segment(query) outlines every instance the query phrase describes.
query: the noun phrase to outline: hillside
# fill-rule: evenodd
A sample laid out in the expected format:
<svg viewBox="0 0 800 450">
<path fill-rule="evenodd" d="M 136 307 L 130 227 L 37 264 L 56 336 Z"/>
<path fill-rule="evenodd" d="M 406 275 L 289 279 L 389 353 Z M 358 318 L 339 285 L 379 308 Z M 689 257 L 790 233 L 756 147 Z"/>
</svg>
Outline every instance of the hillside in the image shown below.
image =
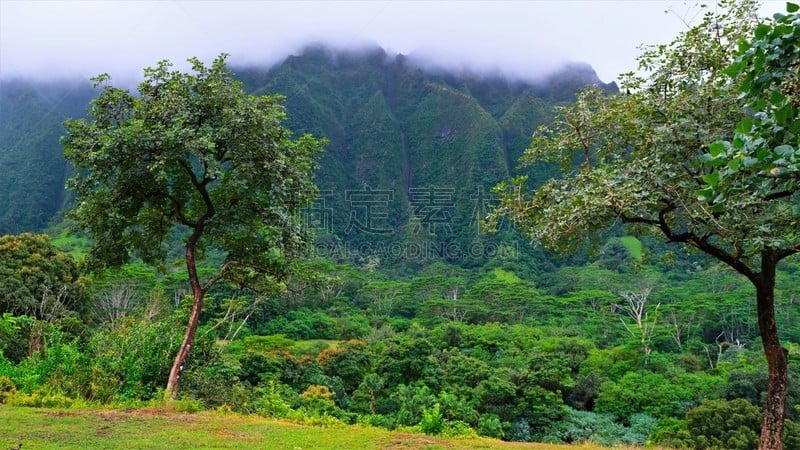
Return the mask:
<svg viewBox="0 0 800 450">
<path fill-rule="evenodd" d="M 485 262 L 485 248 L 498 245 L 479 234 L 477 226 L 491 200 L 490 188 L 514 173 L 517 159 L 529 143 L 532 130 L 547 119 L 553 105 L 570 100 L 576 91 L 588 84 L 601 84 L 591 67 L 575 64 L 537 84 L 469 73 L 449 73 L 420 69 L 402 55 L 392 56 L 379 49 L 363 53 L 334 52 L 320 47 L 310 47 L 267 72 L 252 68 L 241 68 L 235 71 L 249 90 L 259 94 L 278 93 L 286 96 L 289 128 L 331 139 L 316 176 L 324 197 L 310 211 L 311 226 L 317 230 L 319 247 L 329 256 L 352 260 L 374 259 L 414 265 L 440 258 L 466 266 L 476 266 Z M 540 167 L 530 175 L 537 181 L 546 178 L 553 171 Z"/>
<path fill-rule="evenodd" d="M 321 249 L 330 256 L 351 260 L 375 257 L 400 262 L 408 258 L 409 242 L 424 250 L 411 258 L 420 264 L 432 259 L 458 260 L 465 266 L 482 264 L 485 245 L 478 241 L 477 222 L 490 201 L 489 188 L 515 172 L 516 160 L 528 144 L 533 128 L 546 120 L 553 105 L 570 99 L 583 85 L 600 83 L 591 67 L 575 64 L 537 84 L 469 73 L 450 73 L 420 69 L 401 55 L 391 56 L 381 49 L 355 53 L 311 47 L 271 68 L 241 67 L 234 70 L 250 92 L 285 95 L 289 127 L 299 133 L 308 132 L 331 140 L 317 170 L 317 181 L 324 195 L 309 209 L 308 222 L 317 232 Z M 69 169 L 62 158 L 59 140 L 63 118 L 83 115 L 92 91 L 82 84 L 42 84 L 23 80 L 0 84 L 0 185 L 0 202 L 10 206 L 0 214 L 0 234 L 41 230 L 65 206 L 66 196 L 63 186 Z M 532 175 L 540 180 L 550 172 L 539 169 Z"/>
<path fill-rule="evenodd" d="M 53 82 L 47 83 L 17 80 L 0 83 L 0 204 L 4 205 L 0 213 L 0 234 L 39 230 L 45 227 L 50 219 L 65 206 L 66 194 L 64 187 L 69 170 L 63 156 L 59 138 L 64 132 L 62 124 L 66 117 L 82 115 L 93 93 L 88 82 L 80 83 Z"/>
</svg>

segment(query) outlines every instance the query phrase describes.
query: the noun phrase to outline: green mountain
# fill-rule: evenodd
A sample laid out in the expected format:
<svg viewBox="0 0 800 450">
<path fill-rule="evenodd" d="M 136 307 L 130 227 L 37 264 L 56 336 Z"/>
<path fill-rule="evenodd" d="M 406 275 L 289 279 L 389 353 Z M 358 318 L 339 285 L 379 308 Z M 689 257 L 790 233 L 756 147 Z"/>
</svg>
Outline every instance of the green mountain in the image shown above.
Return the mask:
<svg viewBox="0 0 800 450">
<path fill-rule="evenodd" d="M 310 47 L 268 71 L 243 67 L 235 70 L 248 89 L 256 93 L 279 93 L 285 96 L 291 129 L 331 139 L 316 176 L 324 195 L 309 211 L 309 222 L 317 231 L 319 247 L 331 256 L 354 260 L 374 258 L 417 265 L 440 258 L 466 266 L 483 264 L 501 243 L 481 235 L 477 226 L 491 200 L 490 188 L 516 172 L 516 161 L 527 146 L 534 128 L 548 119 L 552 106 L 573 100 L 575 92 L 588 84 L 602 84 L 590 66 L 575 64 L 537 83 L 510 80 L 502 77 L 421 69 L 403 55 L 391 56 L 380 49 L 364 52 L 338 52 L 322 47 Z M 535 182 L 553 174 L 553 168 L 541 167 L 529 174 Z M 612 83 L 604 88 L 617 89 Z"/>
<path fill-rule="evenodd" d="M 94 93 L 88 83 L 44 83 L 21 80 L 0 82 L 0 206 L 0 235 L 40 230 L 64 207 L 68 197 L 64 187 L 70 169 L 62 156 L 63 150 L 58 139 L 64 132 L 62 124 L 65 118 L 83 115 Z"/>
<path fill-rule="evenodd" d="M 553 105 L 570 101 L 577 90 L 588 84 L 602 84 L 588 65 L 572 65 L 537 83 L 510 80 L 503 77 L 420 68 L 403 55 L 389 56 L 381 48 L 359 52 L 336 51 L 321 47 L 310 47 L 271 68 L 241 67 L 233 69 L 249 91 L 258 94 L 280 93 L 286 97 L 289 127 L 299 133 L 308 132 L 331 140 L 315 174 L 323 195 L 308 210 L 308 225 L 316 230 L 320 251 L 336 259 L 389 261 L 414 265 L 442 259 L 468 266 L 484 264 L 488 253 L 497 252 L 501 242 L 481 236 L 477 224 L 491 202 L 490 187 L 515 173 L 516 160 L 527 146 L 533 129 L 548 118 Z M 92 91 L 82 85 L 46 85 L 21 81 L 0 84 L 0 204 L 10 205 L 0 213 L 0 234 L 40 230 L 64 207 L 67 196 L 62 186 L 70 169 L 63 160 L 59 140 L 63 118 L 83 115 Z M 552 175 L 552 168 L 542 167 L 529 174 L 536 180 Z"/>
</svg>

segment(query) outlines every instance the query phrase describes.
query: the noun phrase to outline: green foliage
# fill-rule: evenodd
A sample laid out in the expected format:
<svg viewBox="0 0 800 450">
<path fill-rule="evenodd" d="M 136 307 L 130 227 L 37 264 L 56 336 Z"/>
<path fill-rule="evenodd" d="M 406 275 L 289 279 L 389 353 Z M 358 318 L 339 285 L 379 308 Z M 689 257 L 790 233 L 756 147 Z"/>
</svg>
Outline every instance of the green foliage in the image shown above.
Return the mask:
<svg viewBox="0 0 800 450">
<path fill-rule="evenodd" d="M 87 395 L 89 399 L 104 402 L 119 398 L 142 399 L 154 398 L 159 388 L 166 384 L 171 356 L 181 337 L 180 327 L 175 327 L 175 322 L 163 321 L 152 323 L 128 318 L 114 328 L 96 332 L 86 346 L 86 351 L 91 356 L 90 363 L 91 378 Z"/>
<path fill-rule="evenodd" d="M 603 413 L 611 413 L 620 420 L 626 421 L 636 413 L 644 413 L 657 418 L 673 417 L 678 418 L 683 416 L 693 402 L 696 394 L 685 386 L 674 383 L 661 374 L 644 372 L 628 372 L 618 382 L 606 381 L 601 385 L 600 392 L 595 403 L 595 411 Z"/>
<path fill-rule="evenodd" d="M 0 311 L 20 315 L 28 315 L 43 319 L 53 320 L 77 312 L 84 312 L 77 266 L 72 258 L 59 250 L 52 244 L 48 236 L 43 234 L 38 235 L 24 233 L 19 235 L 6 235 L 0 237 Z"/>
<path fill-rule="evenodd" d="M 490 413 L 485 413 L 480 416 L 477 432 L 481 435 L 496 438 L 503 438 L 505 435 L 504 428 L 506 428 L 498 415 Z"/>
<path fill-rule="evenodd" d="M 410 337 L 403 335 L 388 341 L 384 350 L 375 356 L 374 367 L 375 372 L 392 385 L 407 385 L 419 381 L 436 386 L 439 382 L 439 374 L 432 354 L 434 347 L 427 339 Z M 415 422 L 408 425 L 417 424 Z"/>
<path fill-rule="evenodd" d="M 9 342 L 11 342 L 15 333 L 20 329 L 18 323 L 27 318 L 25 317 L 16 317 L 9 313 L 5 312 L 0 315 L 0 357 L 4 357 L 4 352 Z"/>
<path fill-rule="evenodd" d="M 73 407 L 77 403 L 73 398 L 55 390 L 48 388 L 36 389 L 31 393 L 17 392 L 7 396 L 5 400 L 9 406 L 17 406 L 43 408 L 61 408 L 61 409 Z"/>
<path fill-rule="evenodd" d="M 432 408 L 427 408 L 423 409 L 421 421 L 419 423 L 420 428 L 424 433 L 432 435 L 439 435 L 445 430 L 445 420 L 441 412 L 441 408 L 439 403 L 435 403 Z"/>
<path fill-rule="evenodd" d="M 69 215 L 90 232 L 95 242 L 88 261 L 95 266 L 115 266 L 128 261 L 134 253 L 150 264 L 162 264 L 166 254 L 164 243 L 177 224 L 190 229 L 196 236 L 191 240 L 203 248 L 218 247 L 227 252 L 223 275 L 242 283 L 255 281 L 250 271 L 278 276 L 283 270 L 283 261 L 303 251 L 305 235 L 299 219 L 299 210 L 317 193 L 308 176 L 322 143 L 306 135 L 293 142 L 287 130 L 279 125 L 285 115 L 277 97 L 247 95 L 226 68 L 224 54 L 207 67 L 197 59 L 190 60 L 195 75 L 173 71 L 168 60 L 145 70 L 145 80 L 139 86 L 139 96 L 108 85 L 108 74 L 95 78 L 96 86 L 103 86 L 101 95 L 90 104 L 91 119 L 67 120 L 68 135 L 62 140 L 66 156 L 80 171 L 69 183 L 77 195 L 76 206 Z"/>
<path fill-rule="evenodd" d="M 327 375 L 339 377 L 342 381 L 348 393 L 352 393 L 364 378 L 371 365 L 372 357 L 367 351 L 366 344 L 362 341 L 352 340 L 344 343 L 332 349 L 326 349 L 319 353 L 318 358 L 320 364 Z"/>
<path fill-rule="evenodd" d="M 640 260 L 643 255 L 643 246 L 641 241 L 634 236 L 624 236 L 619 238 L 620 242 L 623 244 L 630 254 L 631 257 L 636 260 Z"/>
<path fill-rule="evenodd" d="M 686 417 L 687 429 L 693 437 L 693 448 L 715 448 L 737 450 L 743 450 L 757 448 L 759 441 L 758 432 L 761 421 L 761 414 L 758 408 L 744 399 L 728 400 L 710 400 L 689 411 Z"/>
<path fill-rule="evenodd" d="M 290 406 L 284 399 L 280 392 L 278 382 L 270 381 L 265 388 L 260 388 L 260 395 L 255 402 L 255 410 L 257 414 L 267 417 L 283 418 L 288 417 L 292 410 Z"/>
<path fill-rule="evenodd" d="M 16 391 L 16 387 L 9 377 L 4 375 L 0 377 L 0 404 L 5 403 L 7 397 L 13 396 Z"/>
<path fill-rule="evenodd" d="M 602 445 L 611 446 L 620 443 L 625 427 L 613 421 L 613 416 L 586 411 L 576 411 L 570 409 L 566 417 L 546 431 L 543 437 L 543 441 L 557 443 L 583 443 L 590 442 Z"/>
<path fill-rule="evenodd" d="M 754 112 L 739 122 L 732 140 L 720 140 L 709 146 L 707 156 L 712 171 L 706 179 L 707 187 L 699 193 L 704 199 L 713 203 L 715 208 L 735 208 L 742 193 L 757 193 L 759 197 L 772 201 L 776 220 L 785 216 L 796 231 L 800 210 L 797 200 L 800 184 L 800 127 L 797 98 L 800 87 L 796 70 L 800 62 L 800 18 L 796 4 L 787 3 L 787 14 L 774 14 L 774 20 L 760 23 L 750 39 L 742 38 L 738 43 L 738 58 L 724 71 L 736 82 L 743 93 L 744 104 Z M 778 246 L 797 245 L 799 237 L 797 233 L 790 233 L 771 245 Z"/>
<path fill-rule="evenodd" d="M 70 173 L 70 168 L 64 160 L 58 140 L 63 133 L 62 118 L 82 114 L 86 104 L 93 95 L 90 84 L 83 82 L 16 80 L 4 79 L 0 87 L 0 174 L 0 206 L 0 235 L 28 232 L 40 232 L 54 220 L 58 220 L 59 213 L 72 198 L 64 189 L 65 182 Z"/>
</svg>

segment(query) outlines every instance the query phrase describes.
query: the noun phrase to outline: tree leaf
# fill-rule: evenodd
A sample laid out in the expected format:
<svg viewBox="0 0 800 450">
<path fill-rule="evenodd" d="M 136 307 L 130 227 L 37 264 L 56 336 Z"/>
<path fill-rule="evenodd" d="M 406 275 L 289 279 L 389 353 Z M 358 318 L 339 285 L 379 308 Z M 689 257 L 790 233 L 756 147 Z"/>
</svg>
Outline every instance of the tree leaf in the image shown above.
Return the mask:
<svg viewBox="0 0 800 450">
<path fill-rule="evenodd" d="M 761 39 L 765 37 L 772 29 L 769 25 L 765 24 L 759 24 L 756 28 L 754 35 L 755 34 L 755 39 Z"/>
<path fill-rule="evenodd" d="M 729 144 L 725 142 L 721 141 L 717 141 L 711 144 L 710 144 L 708 149 L 711 156 L 715 158 L 725 153 L 727 148 Z"/>
<path fill-rule="evenodd" d="M 720 176 L 719 172 L 715 171 L 716 172 L 713 172 L 703 176 L 703 181 L 707 183 L 710 186 L 716 189 L 717 188 L 719 184 Z"/>
<path fill-rule="evenodd" d="M 750 116 L 738 122 L 735 129 L 736 133 L 747 134 L 751 132 L 753 125 L 753 120 Z"/>
<path fill-rule="evenodd" d="M 731 172 L 736 172 L 738 171 L 740 167 L 742 162 L 741 158 L 736 157 L 730 160 L 727 165 Z"/>
<path fill-rule="evenodd" d="M 783 145 L 777 146 L 774 150 L 775 153 L 784 157 L 788 157 L 794 154 L 794 148 L 790 145 L 785 144 Z"/>
<path fill-rule="evenodd" d="M 702 189 L 696 190 L 694 192 L 695 195 L 700 201 L 707 202 L 714 197 L 714 189 L 710 187 L 707 187 Z"/>
</svg>

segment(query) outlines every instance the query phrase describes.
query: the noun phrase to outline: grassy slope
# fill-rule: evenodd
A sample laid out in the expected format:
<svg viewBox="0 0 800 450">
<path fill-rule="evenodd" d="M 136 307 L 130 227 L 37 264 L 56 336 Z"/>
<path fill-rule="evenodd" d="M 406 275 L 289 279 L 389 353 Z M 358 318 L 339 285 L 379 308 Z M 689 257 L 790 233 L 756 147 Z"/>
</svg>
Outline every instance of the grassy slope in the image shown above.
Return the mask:
<svg viewBox="0 0 800 450">
<path fill-rule="evenodd" d="M 210 412 L 192 414 L 173 412 L 161 409 L 113 410 L 67 410 L 35 409 L 0 405 L 0 448 L 8 448 L 22 441 L 24 449 L 187 449 L 214 448 L 265 449 L 401 449 L 409 448 L 445 449 L 547 449 L 600 450 L 595 446 L 562 446 L 504 442 L 487 439 L 446 439 L 416 434 L 390 432 L 382 429 L 353 426 L 316 427 L 251 416 L 227 415 Z"/>
</svg>

